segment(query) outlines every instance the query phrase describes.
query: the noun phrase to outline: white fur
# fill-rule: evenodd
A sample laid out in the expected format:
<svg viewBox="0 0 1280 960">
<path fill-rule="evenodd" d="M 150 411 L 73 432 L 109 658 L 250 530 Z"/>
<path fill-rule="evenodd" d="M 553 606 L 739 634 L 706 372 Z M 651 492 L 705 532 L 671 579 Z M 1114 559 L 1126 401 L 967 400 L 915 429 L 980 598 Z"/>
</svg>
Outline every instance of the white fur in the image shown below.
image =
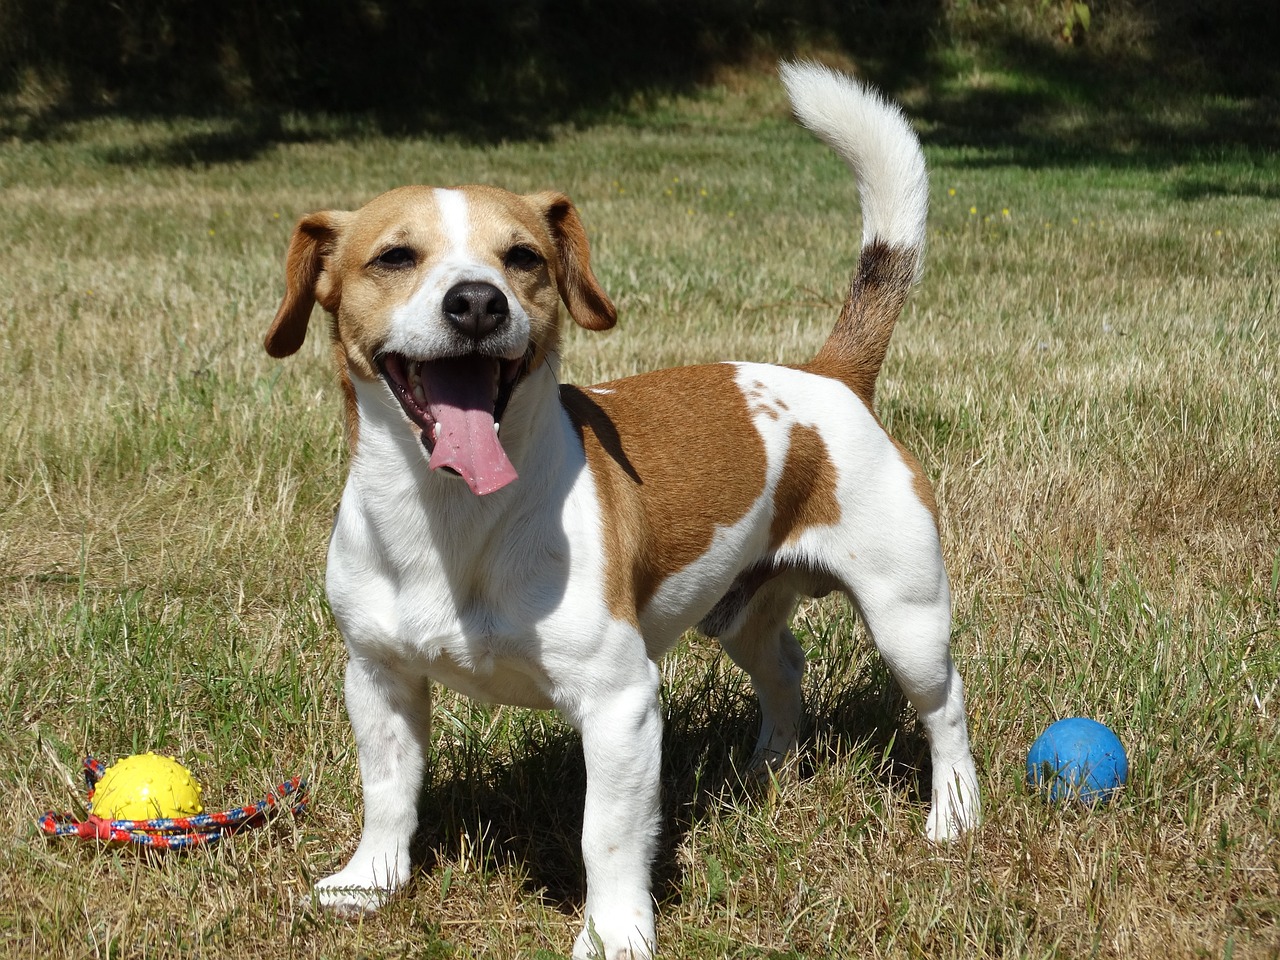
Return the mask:
<svg viewBox="0 0 1280 960">
<path fill-rule="evenodd" d="M 471 232 L 471 226 L 465 194 L 459 190 L 438 188 L 434 192 L 441 219 L 442 231 L 448 240 L 449 248 L 446 259 L 465 257 Z"/>
<path fill-rule="evenodd" d="M 863 246 L 877 239 L 894 246 L 918 250 L 917 275 L 922 267 L 928 200 L 928 177 L 918 140 L 900 109 L 851 77 L 814 63 L 780 63 L 780 74 L 797 119 L 834 150 L 856 175 L 863 220 Z"/>
<path fill-rule="evenodd" d="M 765 489 L 741 520 L 716 530 L 710 547 L 694 562 L 666 579 L 634 622 L 614 618 L 606 602 L 605 503 L 557 390 L 553 356 L 517 387 L 503 422 L 503 444 L 520 480 L 478 498 L 456 477 L 428 470 L 419 438 L 382 382 L 354 381 L 360 432 L 329 549 L 326 591 L 349 652 L 345 694 L 359 753 L 365 811 L 360 843 L 345 868 L 316 885 L 321 902 L 343 912 L 366 912 L 406 882 L 430 740 L 430 681 L 442 682 L 479 699 L 559 710 L 582 733 L 587 777 L 582 847 L 588 882 L 584 922 L 572 955 L 590 957 L 598 941 L 610 960 L 650 956 L 656 942 L 650 872 L 659 827 L 660 719 L 656 659 L 711 610 L 746 566 L 765 551 L 777 488 L 796 424 L 817 429 L 832 460 L 841 515 L 830 526 L 809 527 L 775 554 L 794 569 L 762 587 L 720 636 L 726 651 L 749 673 L 763 709 L 756 759 L 769 766 L 795 749 L 801 717 L 800 683 L 805 656 L 786 625 L 810 569 L 820 569 L 854 599 L 889 667 L 918 711 L 932 746 L 934 777 L 928 836 L 943 840 L 977 822 L 979 793 L 965 729 L 962 685 L 949 656 L 950 598 L 934 520 L 915 492 L 911 470 L 864 403 L 840 382 L 785 367 L 735 364 L 734 376 L 765 448 Z M 912 160 L 913 138 L 898 114 L 857 85 L 811 67 L 786 67 L 783 72 L 800 114 L 850 162 L 862 183 L 869 231 L 897 245 L 923 240 L 923 165 Z M 432 344 L 441 320 L 430 299 L 483 270 L 467 255 L 465 199 L 441 191 L 439 212 L 454 241 L 433 266 L 421 291 L 393 319 L 395 346 Z"/>
</svg>

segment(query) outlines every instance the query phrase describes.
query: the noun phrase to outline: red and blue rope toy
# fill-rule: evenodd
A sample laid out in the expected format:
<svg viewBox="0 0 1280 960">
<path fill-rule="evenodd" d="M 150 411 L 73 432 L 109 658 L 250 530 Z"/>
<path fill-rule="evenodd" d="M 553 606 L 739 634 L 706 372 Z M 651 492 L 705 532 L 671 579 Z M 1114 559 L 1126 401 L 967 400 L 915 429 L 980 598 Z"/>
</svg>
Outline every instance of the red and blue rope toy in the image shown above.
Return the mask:
<svg viewBox="0 0 1280 960">
<path fill-rule="evenodd" d="M 136 820 L 108 819 L 91 814 L 83 821 L 74 820 L 74 815 L 49 811 L 37 821 L 39 828 L 49 836 L 68 836 L 114 843 L 130 843 L 157 849 L 183 849 L 212 844 L 229 834 L 245 828 L 259 825 L 286 803 L 294 815 L 300 813 L 309 800 L 305 778 L 296 776 L 280 784 L 257 803 L 219 812 Z M 88 801 L 92 801 L 97 786 L 108 767 L 91 756 L 84 759 L 84 773 L 88 788 Z"/>
</svg>

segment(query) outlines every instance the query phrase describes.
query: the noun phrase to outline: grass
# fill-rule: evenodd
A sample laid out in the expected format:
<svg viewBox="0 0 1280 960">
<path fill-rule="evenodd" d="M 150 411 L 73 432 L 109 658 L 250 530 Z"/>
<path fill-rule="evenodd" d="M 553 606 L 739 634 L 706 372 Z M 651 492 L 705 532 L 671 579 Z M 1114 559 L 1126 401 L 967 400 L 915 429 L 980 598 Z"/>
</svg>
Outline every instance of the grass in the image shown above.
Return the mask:
<svg viewBox="0 0 1280 960">
<path fill-rule="evenodd" d="M 854 188 L 838 162 L 790 122 L 772 82 L 753 80 L 540 141 L 477 147 L 442 139 L 391 137 L 318 116 L 286 119 L 287 137 L 242 160 L 204 164 L 191 146 L 226 136 L 217 119 L 160 123 L 104 118 L 69 124 L 56 139 L 12 139 L 0 156 L 0 380 L 7 396 L 0 422 L 0 814 L 12 827 L 0 845 L 0 952 L 11 957 L 556 957 L 569 947 L 581 907 L 579 746 L 557 717 L 439 697 L 436 764 L 425 800 L 420 871 L 409 891 L 376 918 L 352 925 L 312 910 L 302 898 L 353 849 L 360 819 L 355 756 L 340 700 L 341 646 L 322 598 L 323 549 L 343 476 L 339 404 L 320 335 L 289 363 L 273 364 L 258 346 L 281 293 L 282 256 L 292 220 L 313 208 L 353 205 L 398 182 L 497 182 L 515 189 L 566 188 L 586 217 L 601 278 L 620 306 L 621 328 L 609 335 L 569 334 L 565 378 L 585 383 L 671 363 L 727 358 L 796 361 L 812 355 L 832 321 L 857 248 Z M 748 687 L 709 642 L 693 634 L 665 663 L 665 829 L 655 889 L 667 957 L 1264 957 L 1280 949 L 1280 425 L 1275 152 L 1245 143 L 1055 151 L 1052 139 L 960 140 L 930 120 L 933 199 L 928 270 L 899 327 L 880 387 L 881 416 L 936 480 L 955 595 L 955 650 L 965 678 L 988 819 L 973 838 L 940 850 L 922 840 L 927 751 L 902 700 L 842 605 L 816 601 L 799 611 L 811 718 L 799 776 L 761 797 L 739 788 L 733 769 L 754 743 L 756 715 Z M 76 804 L 81 756 L 115 757 L 147 748 L 178 754 L 199 776 L 211 806 L 244 802 L 295 771 L 312 778 L 309 813 L 190 856 L 154 857 L 40 838 L 34 817 Z M 1023 784 L 1025 749 L 1050 720 L 1075 713 L 1103 719 L 1129 747 L 1133 773 L 1124 794 L 1105 809 L 1047 808 Z"/>
</svg>

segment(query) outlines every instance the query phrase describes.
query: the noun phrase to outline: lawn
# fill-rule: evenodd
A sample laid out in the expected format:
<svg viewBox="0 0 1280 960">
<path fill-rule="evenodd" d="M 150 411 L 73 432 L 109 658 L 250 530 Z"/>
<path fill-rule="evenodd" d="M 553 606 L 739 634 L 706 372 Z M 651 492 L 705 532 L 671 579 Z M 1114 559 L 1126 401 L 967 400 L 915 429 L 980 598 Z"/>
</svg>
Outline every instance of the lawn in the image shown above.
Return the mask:
<svg viewBox="0 0 1280 960">
<path fill-rule="evenodd" d="M 564 378 L 586 383 L 664 365 L 723 358 L 796 362 L 811 357 L 834 320 L 860 237 L 853 183 L 830 153 L 791 122 L 775 83 L 759 76 L 537 139 L 487 145 L 383 132 L 349 119 L 294 115 L 265 140 L 226 120 L 86 119 L 0 147 L 0 643 L 0 816 L 11 826 L 0 848 L 0 952 L 11 957 L 556 957 L 568 950 L 581 913 L 581 751 L 558 717 L 438 697 L 437 755 L 424 805 L 420 869 L 407 892 L 375 918 L 353 924 L 314 910 L 305 893 L 355 848 L 360 814 L 355 752 L 341 701 L 342 648 L 323 596 L 323 553 L 344 474 L 340 405 L 321 335 L 285 364 L 269 360 L 259 345 L 283 290 L 283 257 L 292 221 L 313 209 L 353 206 L 398 183 L 494 182 L 519 191 L 556 187 L 575 197 L 589 229 L 598 274 L 621 310 L 611 334 L 568 332 Z M 1119 138 L 1057 150 L 1053 128 L 1028 138 L 966 137 L 921 108 L 933 182 L 927 273 L 898 326 L 878 391 L 881 417 L 935 480 L 955 598 L 955 652 L 965 680 L 987 819 L 970 839 L 939 849 L 923 840 L 927 751 L 910 713 L 846 607 L 830 600 L 803 604 L 796 629 L 808 653 L 809 728 L 797 773 L 763 795 L 742 787 L 734 771 L 755 742 L 756 709 L 747 685 L 711 642 L 692 633 L 665 662 L 664 833 L 656 872 L 660 944 L 668 957 L 1264 957 L 1280 952 L 1280 286 L 1280 155 L 1249 143 Z M 77 803 L 83 756 L 110 758 L 150 749 L 180 756 L 202 781 L 210 808 L 250 801 L 293 772 L 310 777 L 314 801 L 304 815 L 190 855 L 152 856 L 41 837 L 34 818 Z M 1090 715 L 1111 725 L 1128 747 L 1133 771 L 1125 792 L 1105 808 L 1048 807 L 1024 786 L 1028 745 L 1053 718 Z"/>
</svg>

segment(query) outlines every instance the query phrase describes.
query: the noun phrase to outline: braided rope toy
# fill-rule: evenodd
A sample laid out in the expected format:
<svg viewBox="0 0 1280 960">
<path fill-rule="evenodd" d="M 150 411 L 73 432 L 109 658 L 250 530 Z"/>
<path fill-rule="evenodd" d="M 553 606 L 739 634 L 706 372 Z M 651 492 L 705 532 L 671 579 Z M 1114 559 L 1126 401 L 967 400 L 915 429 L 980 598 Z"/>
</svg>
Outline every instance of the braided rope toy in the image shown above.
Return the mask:
<svg viewBox="0 0 1280 960">
<path fill-rule="evenodd" d="M 44 834 L 115 843 L 131 843 L 154 849 L 182 849 L 213 844 L 229 833 L 261 824 L 285 802 L 296 816 L 308 803 L 307 781 L 298 775 L 280 784 L 263 799 L 254 804 L 213 813 L 201 813 L 200 788 L 188 771 L 174 760 L 149 753 L 126 758 L 109 768 L 91 756 L 83 761 L 91 814 L 83 821 L 77 821 L 72 814 L 48 812 L 36 822 Z M 94 812 L 94 798 L 101 780 L 119 769 L 126 780 L 111 804 L 99 803 L 105 816 Z M 116 819 L 111 814 L 149 810 L 161 813 L 191 814 L 140 819 Z M 147 772 L 123 771 L 133 761 L 135 767 L 145 765 Z"/>
</svg>

